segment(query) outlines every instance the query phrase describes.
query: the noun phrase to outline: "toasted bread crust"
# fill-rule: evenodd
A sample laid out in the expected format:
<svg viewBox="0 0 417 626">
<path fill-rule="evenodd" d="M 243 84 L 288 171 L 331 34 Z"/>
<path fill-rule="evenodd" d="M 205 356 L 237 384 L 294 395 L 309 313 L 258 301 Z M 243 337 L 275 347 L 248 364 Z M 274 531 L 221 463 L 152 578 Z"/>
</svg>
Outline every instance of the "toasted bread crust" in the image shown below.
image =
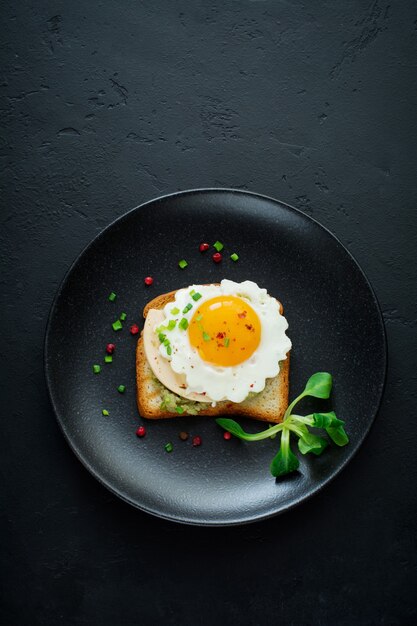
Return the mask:
<svg viewBox="0 0 417 626">
<path fill-rule="evenodd" d="M 211 416 L 232 415 L 242 415 L 258 420 L 277 423 L 281 421 L 288 405 L 290 356 L 288 352 L 286 360 L 281 363 L 280 371 L 277 377 L 267 380 L 264 390 L 255 396 L 247 399 L 240 403 L 235 403 L 228 401 L 218 402 L 215 407 L 206 404 L 197 415 Z M 140 415 L 148 419 L 161 419 L 178 417 L 178 413 L 161 409 L 162 398 L 160 386 L 155 381 L 154 376 L 145 356 L 142 332 L 137 342 L 136 355 L 137 404 Z M 161 309 L 168 303 L 175 300 L 176 290 L 158 296 L 149 302 L 145 307 L 143 313 L 145 319 L 150 309 Z M 283 311 L 283 305 L 279 302 L 281 314 Z M 181 415 L 187 415 L 186 411 Z"/>
</svg>

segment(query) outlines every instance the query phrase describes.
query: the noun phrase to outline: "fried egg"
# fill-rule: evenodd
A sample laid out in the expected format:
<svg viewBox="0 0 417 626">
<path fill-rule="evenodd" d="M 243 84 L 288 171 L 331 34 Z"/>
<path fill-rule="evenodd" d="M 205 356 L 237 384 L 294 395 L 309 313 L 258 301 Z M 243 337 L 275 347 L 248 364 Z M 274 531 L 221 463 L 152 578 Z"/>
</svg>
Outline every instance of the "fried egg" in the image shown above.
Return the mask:
<svg viewBox="0 0 417 626">
<path fill-rule="evenodd" d="M 253 281 L 239 283 L 225 279 L 218 285 L 194 285 L 176 292 L 175 301 L 168 303 L 156 316 L 148 315 L 144 330 L 145 346 L 151 344 L 145 337 L 152 330 L 153 344 L 157 346 L 158 355 L 148 359 L 155 374 L 164 385 L 177 392 L 180 387 L 183 396 L 195 400 L 215 402 L 227 400 L 237 403 L 241 402 L 252 392 L 260 392 L 264 389 L 266 380 L 277 376 L 280 369 L 279 363 L 287 358 L 292 343 L 285 333 L 288 327 L 287 319 L 281 314 L 279 302 Z"/>
</svg>

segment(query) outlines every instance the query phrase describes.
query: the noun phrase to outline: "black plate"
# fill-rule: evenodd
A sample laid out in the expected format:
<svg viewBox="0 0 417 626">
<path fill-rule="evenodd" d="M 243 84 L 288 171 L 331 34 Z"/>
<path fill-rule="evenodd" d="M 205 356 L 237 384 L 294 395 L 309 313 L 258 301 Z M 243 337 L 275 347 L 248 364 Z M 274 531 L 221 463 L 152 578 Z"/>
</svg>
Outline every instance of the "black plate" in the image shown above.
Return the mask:
<svg viewBox="0 0 417 626">
<path fill-rule="evenodd" d="M 72 449 L 93 475 L 114 493 L 144 511 L 179 522 L 206 525 L 230 525 L 262 519 L 292 507 L 318 491 L 346 465 L 365 438 L 378 409 L 384 385 L 386 368 L 386 344 L 382 316 L 372 288 L 353 257 L 331 233 L 303 213 L 270 198 L 234 190 L 196 190 L 163 197 L 134 209 L 109 226 L 80 255 L 65 278 L 53 304 L 46 333 L 45 368 L 51 400 L 62 429 Z M 135 339 L 127 329 L 133 321 L 142 326 L 142 308 L 156 295 L 194 283 L 210 283 L 224 278 L 255 281 L 283 302 L 293 344 L 290 381 L 292 398 L 300 392 L 309 376 L 319 370 L 333 373 L 334 389 L 331 402 L 339 417 L 345 420 L 351 443 L 344 448 L 330 447 L 319 457 L 302 457 L 299 473 L 277 482 L 269 474 L 269 464 L 276 451 L 278 439 L 249 444 L 234 438 L 227 442 L 212 418 L 194 417 L 147 422 L 138 416 L 135 400 Z M 197 245 L 203 241 L 212 243 L 218 239 L 225 243 L 224 261 L 216 266 L 211 259 L 211 251 L 201 255 Z M 201 436 L 204 444 L 197 449 L 177 437 L 182 429 Z M 103 363 L 105 344 L 111 340 L 117 346 L 112 365 Z M 123 310 L 127 313 L 124 331 L 115 333 L 110 326 Z M 140 440 L 134 435 L 138 425 L 146 422 L 147 436 Z M 249 431 L 263 426 L 249 420 L 239 420 Z M 154 284 L 147 288 L 142 281 L 146 275 L 154 276 Z M 190 263 L 185 270 L 178 269 L 178 260 L 184 258 Z M 174 451 L 166 454 L 163 445 L 172 440 Z M 101 364 L 101 374 L 93 375 L 92 364 Z M 229 259 L 229 254 L 236 251 L 240 257 L 236 264 Z M 127 386 L 124 396 L 116 391 L 119 383 Z M 110 291 L 118 292 L 116 302 L 108 301 Z M 102 417 L 102 408 L 109 410 L 109 417 Z"/>
</svg>

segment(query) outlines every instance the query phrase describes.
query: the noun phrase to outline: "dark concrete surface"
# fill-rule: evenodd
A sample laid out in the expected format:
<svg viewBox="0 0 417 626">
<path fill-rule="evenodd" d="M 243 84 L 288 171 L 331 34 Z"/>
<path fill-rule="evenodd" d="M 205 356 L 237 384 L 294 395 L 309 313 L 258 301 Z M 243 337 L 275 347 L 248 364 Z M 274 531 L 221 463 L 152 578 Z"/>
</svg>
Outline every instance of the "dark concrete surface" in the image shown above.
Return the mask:
<svg viewBox="0 0 417 626">
<path fill-rule="evenodd" d="M 386 1 L 186 0 L 170 1 L 32 2 L 24 1 L 1 4 L 1 259 L 1 503 L 2 625 L 209 625 L 214 624 L 359 625 L 415 623 L 417 431 L 416 402 L 416 245 L 417 5 L 409 0 Z M 383 309 L 389 345 L 389 371 L 383 406 L 366 442 L 345 471 L 320 494 L 286 515 L 246 527 L 215 529 L 187 527 L 151 518 L 115 498 L 94 480 L 71 453 L 58 428 L 47 397 L 42 362 L 44 329 L 53 295 L 73 259 L 104 226 L 131 207 L 166 192 L 205 186 L 237 187 L 271 195 L 300 208 L 332 230 L 353 253 L 372 282 Z"/>
</svg>

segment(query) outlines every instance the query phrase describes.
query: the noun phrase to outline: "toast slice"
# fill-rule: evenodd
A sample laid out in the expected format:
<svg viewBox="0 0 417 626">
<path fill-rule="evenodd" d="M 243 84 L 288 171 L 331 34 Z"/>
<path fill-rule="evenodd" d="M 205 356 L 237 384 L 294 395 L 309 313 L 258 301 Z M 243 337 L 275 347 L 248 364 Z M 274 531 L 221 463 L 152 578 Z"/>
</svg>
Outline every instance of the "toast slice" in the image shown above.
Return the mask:
<svg viewBox="0 0 417 626">
<path fill-rule="evenodd" d="M 215 408 L 209 403 L 192 402 L 173 393 L 162 385 L 155 377 L 149 365 L 145 355 L 142 332 L 137 344 L 136 357 L 137 402 L 139 413 L 143 418 L 154 419 L 160 419 L 178 417 L 180 413 L 175 409 L 180 406 L 183 411 L 180 415 L 205 415 L 209 416 L 242 415 L 255 419 L 275 423 L 281 422 L 288 404 L 289 382 L 289 352 L 286 360 L 282 361 L 280 371 L 277 377 L 267 379 L 265 387 L 262 392 L 250 396 L 240 403 L 235 403 L 228 401 L 217 402 Z M 143 312 L 145 319 L 150 309 L 161 309 L 168 303 L 175 300 L 175 291 L 158 296 L 146 305 Z M 281 314 L 283 311 L 283 305 L 279 302 Z"/>
</svg>

